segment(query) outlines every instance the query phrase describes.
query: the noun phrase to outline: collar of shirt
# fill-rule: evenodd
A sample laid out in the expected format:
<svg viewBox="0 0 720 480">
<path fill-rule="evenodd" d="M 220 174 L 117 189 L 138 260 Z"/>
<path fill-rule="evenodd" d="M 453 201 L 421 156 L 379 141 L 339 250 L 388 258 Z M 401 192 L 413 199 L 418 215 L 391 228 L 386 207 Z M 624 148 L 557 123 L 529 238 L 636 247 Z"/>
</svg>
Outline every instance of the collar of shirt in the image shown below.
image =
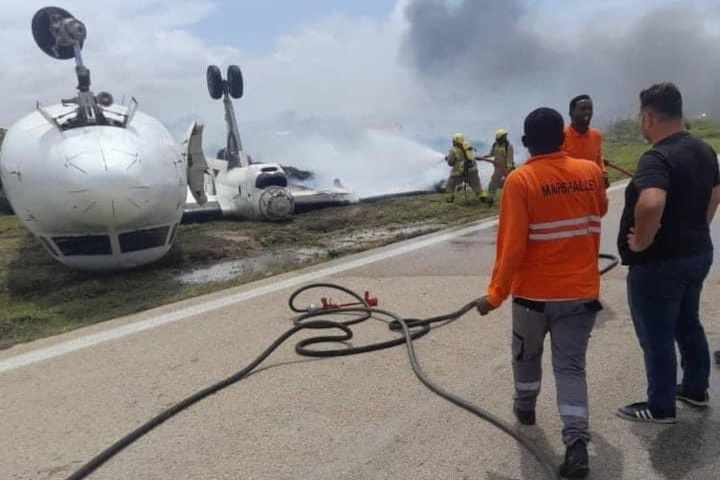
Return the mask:
<svg viewBox="0 0 720 480">
<path fill-rule="evenodd" d="M 527 164 L 538 161 L 549 160 L 554 160 L 563 158 L 567 155 L 562 151 L 559 151 L 548 154 L 534 156 L 528 159 L 525 163 Z"/>
</svg>

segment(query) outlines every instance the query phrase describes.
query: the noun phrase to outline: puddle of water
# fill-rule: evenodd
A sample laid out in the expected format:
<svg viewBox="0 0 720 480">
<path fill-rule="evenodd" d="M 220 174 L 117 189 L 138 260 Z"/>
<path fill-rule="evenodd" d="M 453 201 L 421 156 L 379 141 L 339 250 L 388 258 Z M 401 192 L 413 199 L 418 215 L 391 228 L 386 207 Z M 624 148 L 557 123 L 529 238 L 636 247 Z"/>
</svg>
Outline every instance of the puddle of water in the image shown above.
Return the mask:
<svg viewBox="0 0 720 480">
<path fill-rule="evenodd" d="M 327 254 L 326 250 L 317 248 L 306 248 L 293 251 L 270 253 L 234 261 L 225 262 L 181 274 L 177 279 L 184 284 L 206 284 L 212 282 L 220 282 L 232 280 L 241 276 L 269 271 L 274 267 L 289 263 L 301 264 L 321 257 Z"/>
<path fill-rule="evenodd" d="M 442 225 L 425 224 L 398 228 L 394 229 L 388 228 L 361 230 L 345 236 L 329 239 L 326 243 L 326 248 L 308 248 L 269 253 L 239 260 L 229 261 L 183 273 L 177 277 L 182 284 L 206 284 L 212 282 L 220 282 L 229 281 L 241 276 L 250 275 L 271 271 L 275 267 L 289 264 L 300 265 L 327 256 L 329 250 L 337 250 L 352 249 L 359 245 L 366 245 L 373 242 L 392 240 L 396 238 L 411 235 L 419 235 L 442 229 Z"/>
</svg>

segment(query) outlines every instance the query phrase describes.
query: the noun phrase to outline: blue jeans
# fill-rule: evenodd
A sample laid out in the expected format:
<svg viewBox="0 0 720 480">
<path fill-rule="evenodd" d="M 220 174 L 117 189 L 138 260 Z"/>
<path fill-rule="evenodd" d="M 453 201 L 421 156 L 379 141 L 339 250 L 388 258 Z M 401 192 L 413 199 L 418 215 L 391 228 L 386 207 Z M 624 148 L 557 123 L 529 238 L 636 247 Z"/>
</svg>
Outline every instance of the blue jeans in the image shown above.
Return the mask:
<svg viewBox="0 0 720 480">
<path fill-rule="evenodd" d="M 710 354 L 706 336 L 699 317 L 699 304 L 703 283 L 709 272 L 714 256 L 711 252 L 699 256 L 664 260 L 642 265 L 631 265 L 627 280 L 629 304 L 637 336 L 644 353 L 648 388 L 647 392 L 650 409 L 654 416 L 675 416 L 675 404 L 677 365 L 675 341 L 679 347 L 683 372 L 682 388 L 687 392 L 702 395 L 709 388 Z"/>
</svg>

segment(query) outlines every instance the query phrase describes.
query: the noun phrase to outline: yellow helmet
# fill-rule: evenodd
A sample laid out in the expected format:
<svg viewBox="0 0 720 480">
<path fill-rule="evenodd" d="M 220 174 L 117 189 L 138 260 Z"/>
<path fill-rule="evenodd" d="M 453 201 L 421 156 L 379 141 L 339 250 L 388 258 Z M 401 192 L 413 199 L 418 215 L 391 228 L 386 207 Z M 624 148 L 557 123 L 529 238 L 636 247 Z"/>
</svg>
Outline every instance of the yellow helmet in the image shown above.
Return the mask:
<svg viewBox="0 0 720 480">
<path fill-rule="evenodd" d="M 462 146 L 465 142 L 465 138 L 463 134 L 461 133 L 457 133 L 453 135 L 452 140 L 454 145 L 458 146 Z"/>
<path fill-rule="evenodd" d="M 496 140 L 499 140 L 504 137 L 508 135 L 508 134 L 507 130 L 501 128 L 496 131 Z"/>
</svg>

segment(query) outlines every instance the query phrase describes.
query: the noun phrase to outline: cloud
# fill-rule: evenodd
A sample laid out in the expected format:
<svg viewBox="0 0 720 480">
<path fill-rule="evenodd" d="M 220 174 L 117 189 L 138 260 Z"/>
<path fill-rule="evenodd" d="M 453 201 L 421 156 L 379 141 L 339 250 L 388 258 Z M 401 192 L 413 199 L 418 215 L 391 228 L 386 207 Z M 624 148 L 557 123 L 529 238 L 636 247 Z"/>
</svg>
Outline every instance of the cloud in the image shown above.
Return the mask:
<svg viewBox="0 0 720 480">
<path fill-rule="evenodd" d="M 524 114 L 541 105 L 553 106 L 565 113 L 568 99 L 578 93 L 591 93 L 596 99 L 599 122 L 633 114 L 639 89 L 659 80 L 675 80 L 684 91 L 689 113 L 707 111 L 720 115 L 720 51 L 714 48 L 720 38 L 720 8 L 705 0 L 678 3 L 641 1 L 558 2 L 547 0 L 509 0 L 501 2 L 426 0 L 400 0 L 388 18 L 368 18 L 334 14 L 308 24 L 299 19 L 297 28 L 277 39 L 269 54 L 250 53 L 232 42 L 210 43 L 196 34 L 194 26 L 222 14 L 221 0 L 128 0 L 119 2 L 65 1 L 65 7 L 88 25 L 85 61 L 92 70 L 94 91 L 109 90 L 118 100 L 129 94 L 138 98 L 142 110 L 161 119 L 179 139 L 193 119 L 206 122 L 206 149 L 212 153 L 224 143 L 223 105 L 210 99 L 204 82 L 207 64 L 240 64 L 245 76 L 245 97 L 235 103 L 245 145 L 255 158 L 323 169 L 333 176 L 355 175 L 349 164 L 359 164 L 363 174 L 382 171 L 397 178 L 405 170 L 409 179 L 419 170 L 447 172 L 434 166 L 438 153 L 418 145 L 431 143 L 442 149 L 451 134 L 461 130 L 473 139 L 489 139 L 496 127 L 506 127 L 517 144 Z M 5 46 L 0 62 L 0 90 L 4 92 L 0 126 L 7 126 L 32 109 L 37 99 L 46 104 L 74 95 L 73 62 L 58 62 L 38 51 L 29 33 L 30 18 L 45 3 L 33 0 L 5 5 L 0 23 L 0 41 Z M 385 170 L 386 162 L 394 162 L 398 170 Z M 342 178 L 350 186 L 353 178 Z"/>
<path fill-rule="evenodd" d="M 461 98 L 447 94 L 447 102 L 470 103 L 479 108 L 489 105 L 504 104 L 506 112 L 501 118 L 518 125 L 523 115 L 536 106 L 547 105 L 559 108 L 565 113 L 568 99 L 579 93 L 589 93 L 595 97 L 600 120 L 608 120 L 635 112 L 639 90 L 659 81 L 674 81 L 684 90 L 688 114 L 706 110 L 720 116 L 720 96 L 715 82 L 720 66 L 720 52 L 715 48 L 719 39 L 720 10 L 709 2 L 665 2 L 659 5 L 648 2 L 607 2 L 596 12 L 584 7 L 568 5 L 563 9 L 557 3 L 539 2 L 534 6 L 519 0 L 500 2 L 476 2 L 466 0 L 452 7 L 443 0 L 412 0 L 406 11 L 410 27 L 403 48 L 416 71 L 428 84 L 445 87 L 448 92 L 470 92 Z"/>
</svg>

